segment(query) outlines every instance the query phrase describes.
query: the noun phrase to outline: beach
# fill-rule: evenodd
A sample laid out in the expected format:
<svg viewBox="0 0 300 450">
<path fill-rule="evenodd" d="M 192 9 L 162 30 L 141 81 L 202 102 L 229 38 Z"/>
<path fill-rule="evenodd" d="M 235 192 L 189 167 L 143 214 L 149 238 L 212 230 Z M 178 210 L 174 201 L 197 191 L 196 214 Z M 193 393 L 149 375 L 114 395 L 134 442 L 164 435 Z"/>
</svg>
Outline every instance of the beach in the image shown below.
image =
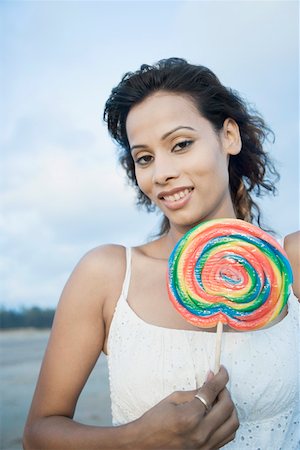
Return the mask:
<svg viewBox="0 0 300 450">
<path fill-rule="evenodd" d="M 23 429 L 32 398 L 40 367 L 49 336 L 49 330 L 21 329 L 21 330 L 0 331 L 0 361 L 1 365 L 0 378 L 0 408 L 1 412 L 0 423 L 1 432 L 0 445 L 0 450 L 21 450 Z M 87 382 L 78 402 L 74 419 L 82 423 L 93 425 L 111 425 L 111 418 L 107 363 L 105 355 L 101 355 Z"/>
</svg>

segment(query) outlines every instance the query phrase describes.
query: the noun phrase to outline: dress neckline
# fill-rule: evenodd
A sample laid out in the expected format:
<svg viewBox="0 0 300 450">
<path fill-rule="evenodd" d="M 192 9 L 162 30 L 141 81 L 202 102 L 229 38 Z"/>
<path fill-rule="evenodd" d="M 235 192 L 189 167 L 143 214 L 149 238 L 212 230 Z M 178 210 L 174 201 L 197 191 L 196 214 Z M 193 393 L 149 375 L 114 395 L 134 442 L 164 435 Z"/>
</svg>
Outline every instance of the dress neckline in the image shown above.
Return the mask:
<svg viewBox="0 0 300 450">
<path fill-rule="evenodd" d="M 148 322 L 140 317 L 129 304 L 126 297 L 122 294 L 122 301 L 117 303 L 124 303 L 126 308 L 129 313 L 136 321 L 141 323 L 144 326 L 149 328 L 156 329 L 162 332 L 172 332 L 180 334 L 187 334 L 204 333 L 207 335 L 211 335 L 215 337 L 216 331 L 207 331 L 202 328 L 198 330 L 191 330 L 174 328 L 166 327 L 158 325 Z M 235 335 L 242 335 L 246 333 L 254 333 L 270 330 L 276 326 L 283 326 L 286 320 L 289 315 L 289 308 L 286 314 L 279 322 L 274 323 L 274 325 L 254 330 L 246 331 L 233 330 L 231 331 L 225 331 L 222 333 L 226 334 Z"/>
</svg>

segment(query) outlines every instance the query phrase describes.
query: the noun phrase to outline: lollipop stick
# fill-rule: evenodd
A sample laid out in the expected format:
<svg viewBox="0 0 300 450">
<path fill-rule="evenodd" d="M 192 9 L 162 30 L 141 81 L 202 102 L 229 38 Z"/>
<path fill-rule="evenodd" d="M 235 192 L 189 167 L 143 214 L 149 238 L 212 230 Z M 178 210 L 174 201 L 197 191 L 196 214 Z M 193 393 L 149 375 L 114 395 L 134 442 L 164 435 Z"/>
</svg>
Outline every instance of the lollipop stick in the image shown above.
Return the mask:
<svg viewBox="0 0 300 450">
<path fill-rule="evenodd" d="M 214 372 L 215 374 L 219 371 L 220 367 L 221 347 L 222 336 L 223 330 L 223 323 L 219 321 L 217 325 L 216 339 L 215 356 L 215 367 Z"/>
</svg>

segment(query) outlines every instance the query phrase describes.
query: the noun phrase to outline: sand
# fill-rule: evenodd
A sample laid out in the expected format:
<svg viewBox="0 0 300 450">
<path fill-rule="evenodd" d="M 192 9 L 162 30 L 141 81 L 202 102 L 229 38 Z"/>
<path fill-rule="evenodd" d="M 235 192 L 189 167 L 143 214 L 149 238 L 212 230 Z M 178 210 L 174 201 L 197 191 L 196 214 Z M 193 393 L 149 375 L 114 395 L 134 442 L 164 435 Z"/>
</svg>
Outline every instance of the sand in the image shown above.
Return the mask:
<svg viewBox="0 0 300 450">
<path fill-rule="evenodd" d="M 21 329 L 23 330 L 0 331 L 0 362 L 1 366 L 0 377 L 0 427 L 1 431 L 0 450 L 21 450 L 23 429 L 31 401 L 50 330 Z M 111 425 L 111 418 L 109 392 L 107 363 L 105 355 L 101 355 L 79 399 L 74 418 L 79 422 L 92 425 Z"/>
</svg>

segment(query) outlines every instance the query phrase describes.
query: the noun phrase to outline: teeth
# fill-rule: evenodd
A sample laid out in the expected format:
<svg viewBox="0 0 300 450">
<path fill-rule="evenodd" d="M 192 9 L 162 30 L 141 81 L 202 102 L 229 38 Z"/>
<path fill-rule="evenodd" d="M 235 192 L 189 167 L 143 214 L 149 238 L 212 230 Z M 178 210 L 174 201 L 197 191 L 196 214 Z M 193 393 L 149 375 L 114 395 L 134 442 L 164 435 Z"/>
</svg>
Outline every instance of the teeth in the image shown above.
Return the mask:
<svg viewBox="0 0 300 450">
<path fill-rule="evenodd" d="M 175 201 L 175 197 L 171 195 L 164 198 L 167 200 L 170 201 Z"/>
<path fill-rule="evenodd" d="M 173 195 L 165 196 L 164 199 L 171 202 L 180 200 L 182 198 L 186 196 L 191 191 L 187 188 L 182 191 L 178 192 Z"/>
</svg>

